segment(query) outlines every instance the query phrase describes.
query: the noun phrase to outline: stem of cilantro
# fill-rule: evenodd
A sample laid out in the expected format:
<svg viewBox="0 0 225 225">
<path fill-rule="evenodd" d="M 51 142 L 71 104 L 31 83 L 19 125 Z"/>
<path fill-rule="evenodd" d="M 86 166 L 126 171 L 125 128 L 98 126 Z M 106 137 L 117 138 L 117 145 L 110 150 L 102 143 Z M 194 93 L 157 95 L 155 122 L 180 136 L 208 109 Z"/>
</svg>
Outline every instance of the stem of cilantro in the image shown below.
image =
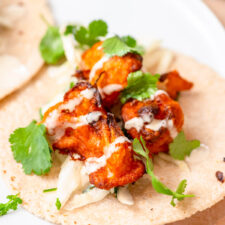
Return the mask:
<svg viewBox="0 0 225 225">
<path fill-rule="evenodd" d="M 149 150 L 148 150 L 142 137 L 140 137 L 140 140 L 139 140 L 135 138 L 133 142 L 133 148 L 136 153 L 142 156 L 146 159 L 146 172 L 150 175 L 152 183 L 153 188 L 159 193 L 172 196 L 171 205 L 174 206 L 176 205 L 174 201 L 176 199 L 179 201 L 183 200 L 186 197 L 194 197 L 194 195 L 184 195 L 183 193 L 185 190 L 187 184 L 187 180 L 183 180 L 180 182 L 176 191 L 173 191 L 171 190 L 158 180 L 153 171 L 153 165 L 152 161 L 149 157 Z"/>
<path fill-rule="evenodd" d="M 51 25 L 44 16 L 43 14 L 40 14 L 40 17 L 42 20 L 47 26 L 48 27 L 52 26 Z"/>
</svg>

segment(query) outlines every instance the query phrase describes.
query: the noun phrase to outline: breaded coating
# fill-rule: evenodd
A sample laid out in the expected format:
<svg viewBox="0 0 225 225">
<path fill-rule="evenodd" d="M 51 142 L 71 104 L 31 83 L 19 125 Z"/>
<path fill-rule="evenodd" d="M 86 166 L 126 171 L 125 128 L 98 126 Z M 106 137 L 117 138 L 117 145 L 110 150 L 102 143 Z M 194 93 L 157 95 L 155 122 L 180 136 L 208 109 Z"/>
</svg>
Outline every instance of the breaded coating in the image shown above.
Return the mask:
<svg viewBox="0 0 225 225">
<path fill-rule="evenodd" d="M 188 81 L 181 77 L 179 73 L 175 70 L 168 73 L 162 74 L 159 79 L 159 81 L 157 85 L 159 89 L 164 90 L 167 92 L 172 99 L 177 99 L 178 95 L 180 91 L 190 90 L 193 86 L 193 83 Z"/>
<path fill-rule="evenodd" d="M 100 96 L 97 90 L 87 82 L 80 82 L 65 94 L 63 102 L 57 104 L 49 109 L 44 115 L 42 122 L 47 128 L 47 134 L 52 144 L 54 150 L 58 150 L 62 153 L 73 156 L 74 152 L 80 156 L 79 160 L 83 160 L 89 175 L 89 179 L 92 184 L 99 188 L 108 189 L 118 186 L 122 186 L 136 181 L 143 175 L 145 170 L 142 162 L 133 158 L 133 152 L 131 142 L 123 134 L 120 128 L 116 123 L 112 114 L 106 112 L 102 106 Z"/>
<path fill-rule="evenodd" d="M 173 138 L 177 135 L 177 132 L 181 131 L 183 125 L 184 119 L 183 113 L 179 103 L 173 100 L 165 93 L 158 91 L 159 94 L 156 95 L 153 100 L 148 99 L 141 101 L 135 99 L 129 101 L 123 105 L 122 110 L 122 117 L 125 124 L 125 128 L 130 136 L 133 138 L 140 138 L 141 135 L 146 142 L 146 145 L 150 152 L 150 155 L 156 153 L 161 152 L 168 151 L 168 144 L 172 142 Z"/>
<path fill-rule="evenodd" d="M 117 56 L 114 56 L 110 58 L 107 58 L 104 53 L 101 46 L 103 42 L 98 42 L 91 48 L 84 52 L 82 56 L 82 60 L 80 68 L 81 70 L 76 73 L 77 77 L 88 80 L 92 85 L 96 85 L 100 93 L 103 100 L 103 103 L 108 109 L 118 101 L 118 97 L 120 93 L 127 85 L 127 78 L 130 72 L 134 72 L 141 69 L 142 65 L 142 58 L 139 54 L 129 53 L 121 57 Z M 103 58 L 103 63 L 98 65 L 101 66 L 96 68 L 96 66 Z"/>
</svg>

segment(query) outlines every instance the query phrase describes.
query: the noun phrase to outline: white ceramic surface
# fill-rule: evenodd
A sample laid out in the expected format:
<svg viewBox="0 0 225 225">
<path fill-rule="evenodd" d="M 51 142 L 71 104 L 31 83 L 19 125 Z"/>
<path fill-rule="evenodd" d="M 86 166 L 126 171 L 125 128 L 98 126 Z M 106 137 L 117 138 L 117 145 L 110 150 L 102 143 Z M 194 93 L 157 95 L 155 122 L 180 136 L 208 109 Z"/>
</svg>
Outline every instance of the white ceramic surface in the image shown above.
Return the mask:
<svg viewBox="0 0 225 225">
<path fill-rule="evenodd" d="M 225 77 L 225 33 L 224 29 L 217 19 L 201 1 L 197 0 L 171 0 L 169 1 L 161 0 L 87 0 L 50 0 L 49 2 L 58 23 L 63 24 L 69 22 L 78 22 L 84 24 L 88 24 L 91 20 L 101 18 L 107 21 L 109 25 L 110 32 L 121 34 L 131 34 L 146 45 L 148 45 L 152 39 L 159 39 L 163 41 L 163 45 L 170 48 L 194 57 L 201 62 L 209 65 Z M 0 218 L 0 225 L 49 225 L 50 223 L 44 221 L 30 214 L 22 209 L 18 210 Z M 10 193 L 0 178 L 0 202 L 4 201 L 6 195 Z"/>
</svg>

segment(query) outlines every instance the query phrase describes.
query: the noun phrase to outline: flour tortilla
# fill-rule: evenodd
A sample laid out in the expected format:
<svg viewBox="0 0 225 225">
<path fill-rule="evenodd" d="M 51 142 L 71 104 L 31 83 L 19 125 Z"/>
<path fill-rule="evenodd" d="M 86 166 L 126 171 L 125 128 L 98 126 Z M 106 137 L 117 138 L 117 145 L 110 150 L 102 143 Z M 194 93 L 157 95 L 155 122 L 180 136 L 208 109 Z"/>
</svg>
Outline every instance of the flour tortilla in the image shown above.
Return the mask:
<svg viewBox="0 0 225 225">
<path fill-rule="evenodd" d="M 45 0 L 0 0 L 0 67 L 6 67 L 6 58 L 12 59 L 9 68 L 10 72 L 0 70 L 1 71 L 0 78 L 0 99 L 4 97 L 20 87 L 32 77 L 40 68 L 43 64 L 43 61 L 40 55 L 38 47 L 39 43 L 47 28 L 47 26 L 41 17 L 42 15 L 51 24 L 53 20 Z M 18 64 L 22 64 L 22 70 L 18 68 Z"/>
<path fill-rule="evenodd" d="M 155 224 L 163 224 L 183 219 L 190 216 L 198 211 L 205 210 L 223 199 L 225 195 L 225 185 L 218 181 L 215 176 L 215 172 L 219 170 L 225 173 L 225 163 L 223 162 L 225 141 L 224 137 L 225 111 L 224 99 L 225 93 L 225 80 L 218 76 L 214 71 L 190 58 L 182 55 L 177 55 L 171 67 L 179 70 L 182 76 L 194 82 L 194 88 L 190 91 L 181 94 L 179 101 L 183 109 L 185 117 L 184 131 L 189 139 L 198 139 L 210 148 L 208 154 L 203 154 L 201 159 L 194 159 L 200 162 L 190 165 L 191 171 L 182 170 L 176 166 L 170 163 L 155 161 L 155 171 L 157 176 L 168 186 L 174 190 L 182 179 L 187 179 L 188 185 L 186 191 L 187 194 L 196 194 L 195 198 L 187 198 L 183 201 L 179 202 L 175 208 L 170 205 L 171 197 L 156 193 L 152 187 L 149 179 L 146 175 L 132 186 L 130 190 L 134 198 L 134 206 L 127 206 L 120 203 L 111 195 L 99 202 L 71 211 L 62 210 L 58 212 L 55 206 L 56 192 L 42 193 L 43 189 L 56 187 L 58 174 L 60 169 L 57 160 L 54 160 L 54 165 L 49 174 L 44 176 L 38 176 L 34 175 L 28 176 L 23 173 L 21 165 L 16 163 L 13 158 L 8 141 L 8 138 L 11 132 L 18 127 L 25 126 L 33 119 L 38 117 L 38 109 L 56 94 L 58 89 L 61 89 L 60 84 L 55 82 L 52 77 L 48 76 L 44 67 L 39 75 L 22 89 L 0 103 L 0 158 L 1 172 L 3 177 L 14 193 L 20 192 L 20 195 L 23 200 L 23 207 L 32 213 L 54 223 L 61 224 L 76 224 L 80 225 L 89 224 L 93 225 L 116 224 L 144 225 Z"/>
</svg>

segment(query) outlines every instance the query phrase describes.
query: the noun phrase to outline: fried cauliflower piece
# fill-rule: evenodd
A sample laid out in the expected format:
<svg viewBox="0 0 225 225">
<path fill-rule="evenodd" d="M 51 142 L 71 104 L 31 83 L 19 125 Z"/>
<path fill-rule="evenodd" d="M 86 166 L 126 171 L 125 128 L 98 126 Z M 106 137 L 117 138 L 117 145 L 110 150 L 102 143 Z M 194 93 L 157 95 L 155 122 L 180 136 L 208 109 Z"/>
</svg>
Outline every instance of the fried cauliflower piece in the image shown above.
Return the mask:
<svg viewBox="0 0 225 225">
<path fill-rule="evenodd" d="M 181 77 L 177 71 L 176 70 L 168 73 L 162 74 L 159 79 L 159 81 L 157 85 L 159 89 L 164 90 L 167 92 L 172 99 L 177 99 L 178 95 L 180 91 L 190 90 L 193 86 L 193 83 L 188 81 Z"/>
<path fill-rule="evenodd" d="M 58 150 L 62 153 L 73 156 L 75 153 L 79 155 L 79 160 L 83 160 L 88 173 L 90 182 L 99 188 L 108 189 L 118 186 L 122 186 L 136 181 L 143 175 L 145 170 L 142 162 L 133 158 L 133 152 L 131 142 L 123 134 L 120 128 L 116 123 L 112 114 L 106 112 L 102 106 L 100 96 L 97 90 L 87 82 L 80 82 L 65 94 L 64 101 L 57 104 L 49 109 L 44 115 L 42 123 L 46 125 L 48 137 L 52 144 L 54 150 Z"/>
<path fill-rule="evenodd" d="M 80 68 L 81 70 L 76 73 L 77 77 L 88 80 L 92 85 L 96 85 L 100 93 L 103 100 L 103 103 L 108 109 L 118 101 L 118 97 L 120 93 L 127 85 L 127 78 L 130 72 L 134 72 L 141 69 L 142 65 L 142 58 L 139 54 L 129 53 L 121 57 L 115 56 L 108 58 L 105 56 L 101 46 L 102 46 L 102 42 L 98 42 L 91 48 L 84 52 L 82 56 L 82 60 Z"/>
<path fill-rule="evenodd" d="M 140 138 L 141 135 L 146 143 L 146 145 L 150 152 L 150 155 L 156 153 L 161 152 L 168 151 L 168 144 L 172 142 L 173 138 L 177 135 L 177 132 L 181 131 L 183 125 L 184 119 L 183 113 L 179 103 L 173 100 L 163 91 L 158 91 L 155 95 L 154 99 L 148 99 L 141 101 L 135 99 L 129 101 L 122 106 L 122 117 L 125 124 L 125 128 L 130 136 L 133 138 Z"/>
</svg>

